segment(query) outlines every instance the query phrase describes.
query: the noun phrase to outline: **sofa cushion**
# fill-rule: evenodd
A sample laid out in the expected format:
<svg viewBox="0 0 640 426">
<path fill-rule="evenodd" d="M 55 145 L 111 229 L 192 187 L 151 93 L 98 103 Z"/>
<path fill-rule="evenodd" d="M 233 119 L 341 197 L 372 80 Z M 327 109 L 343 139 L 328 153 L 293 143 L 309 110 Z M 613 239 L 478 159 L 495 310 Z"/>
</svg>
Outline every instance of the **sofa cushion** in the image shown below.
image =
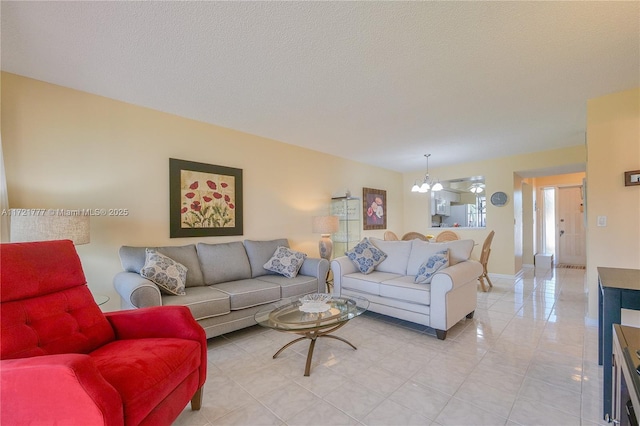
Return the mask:
<svg viewBox="0 0 640 426">
<path fill-rule="evenodd" d="M 345 289 L 363 292 L 365 293 L 379 295 L 380 293 L 380 283 L 388 280 L 402 277 L 402 275 L 389 273 L 387 272 L 374 271 L 371 273 L 366 275 L 359 272 L 344 275 L 342 278 L 342 288 Z"/>
<path fill-rule="evenodd" d="M 387 255 L 386 259 L 374 268 L 379 271 L 395 273 L 403 275 L 406 275 L 408 261 L 412 246 L 412 241 L 387 241 L 375 238 L 369 238 L 369 241 Z"/>
<path fill-rule="evenodd" d="M 289 247 L 288 240 L 286 239 L 275 239 L 277 240 L 263 241 L 244 240 L 244 244 L 251 268 L 251 277 L 253 278 L 269 274 L 275 274 L 277 273 L 265 269 L 263 265 L 272 257 L 278 246 Z"/>
<path fill-rule="evenodd" d="M 238 310 L 250 307 L 280 300 L 281 296 L 281 290 L 279 285 L 256 279 L 248 279 L 217 284 L 213 286 L 216 289 L 228 294 L 230 299 L 230 306 L 231 310 Z"/>
<path fill-rule="evenodd" d="M 469 259 L 474 245 L 474 241 L 470 239 L 464 240 L 459 240 L 440 243 L 431 243 L 417 239 L 412 241 L 412 248 L 407 267 L 407 275 L 415 276 L 421 264 L 431 256 L 439 251 L 449 249 L 449 267 L 458 263 Z"/>
<path fill-rule="evenodd" d="M 204 286 L 200 287 L 192 287 L 185 290 L 186 294 L 183 296 L 174 296 L 170 295 L 162 296 L 162 304 L 165 306 L 178 305 L 187 306 L 196 320 L 201 320 L 207 318 L 228 314 L 230 311 L 230 299 L 228 294 L 209 286 Z"/>
<path fill-rule="evenodd" d="M 89 354 L 101 374 L 118 392 L 122 398 L 124 414 L 127 424 L 138 424 L 191 374 L 201 365 L 201 350 L 199 341 L 171 338 L 146 338 L 144 339 L 127 339 L 115 341 L 101 347 Z"/>
<path fill-rule="evenodd" d="M 215 244 L 197 243 L 197 253 L 201 266 L 205 284 L 208 285 L 231 281 L 251 278 L 251 269 L 247 255 L 243 244 L 239 241 L 235 242 Z"/>
<path fill-rule="evenodd" d="M 140 271 L 141 276 L 150 280 L 156 284 L 163 293 L 178 296 L 185 295 L 185 287 L 187 268 L 183 265 L 164 255 L 153 249 L 146 249 L 146 260 L 143 267 Z"/>
<path fill-rule="evenodd" d="M 262 266 L 269 271 L 275 272 L 288 278 L 294 278 L 298 273 L 307 255 L 301 252 L 295 251 L 283 246 L 279 246 L 268 261 Z"/>
<path fill-rule="evenodd" d="M 204 285 L 203 277 L 195 245 L 192 244 L 184 246 L 148 247 L 156 250 L 166 256 L 184 265 L 187 269 L 187 274 L 185 287 L 201 286 Z M 119 251 L 122 266 L 125 271 L 139 273 L 144 265 L 146 257 L 146 247 L 140 247 L 122 246 Z"/>
<path fill-rule="evenodd" d="M 318 292 L 318 280 L 314 277 L 299 274 L 294 278 L 289 278 L 279 275 L 266 275 L 255 279 L 279 285 L 281 289 L 281 298 L 286 298 L 304 295 L 306 294 Z"/>
<path fill-rule="evenodd" d="M 367 238 L 365 238 L 357 244 L 352 250 L 345 252 L 345 255 L 354 263 L 361 273 L 368 274 L 374 271 L 375 267 L 387 258 L 387 255 L 371 243 Z"/>
<path fill-rule="evenodd" d="M 434 274 L 441 269 L 448 267 L 448 249 L 437 252 L 431 256 L 421 264 L 417 273 L 414 279 L 415 283 L 427 284 L 431 283 Z"/>
<path fill-rule="evenodd" d="M 415 283 L 413 276 L 403 276 L 384 281 L 379 285 L 380 291 L 380 296 L 409 302 L 424 305 L 430 305 L 430 284 Z"/>
</svg>

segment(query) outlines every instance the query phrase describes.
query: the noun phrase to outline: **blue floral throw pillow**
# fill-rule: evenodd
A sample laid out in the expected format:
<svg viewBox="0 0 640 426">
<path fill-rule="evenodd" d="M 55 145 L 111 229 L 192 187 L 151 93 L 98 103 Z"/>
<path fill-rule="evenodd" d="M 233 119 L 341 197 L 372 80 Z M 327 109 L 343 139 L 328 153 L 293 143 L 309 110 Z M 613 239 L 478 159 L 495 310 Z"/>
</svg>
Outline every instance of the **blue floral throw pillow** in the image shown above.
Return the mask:
<svg viewBox="0 0 640 426">
<path fill-rule="evenodd" d="M 426 284 L 432 283 L 431 282 L 434 274 L 441 269 L 446 268 L 449 262 L 448 255 L 448 249 L 437 252 L 431 256 L 424 262 L 420 266 L 417 274 L 414 281 L 417 283 Z"/>
<path fill-rule="evenodd" d="M 275 272 L 289 278 L 293 278 L 296 277 L 307 255 L 307 254 L 295 251 L 283 246 L 278 246 L 271 258 L 262 266 L 269 271 Z"/>
<path fill-rule="evenodd" d="M 368 274 L 372 272 L 378 264 L 379 264 L 387 258 L 387 254 L 382 251 L 369 242 L 368 238 L 365 238 L 360 242 L 351 250 L 346 252 L 345 255 L 357 266 L 361 273 Z"/>
</svg>

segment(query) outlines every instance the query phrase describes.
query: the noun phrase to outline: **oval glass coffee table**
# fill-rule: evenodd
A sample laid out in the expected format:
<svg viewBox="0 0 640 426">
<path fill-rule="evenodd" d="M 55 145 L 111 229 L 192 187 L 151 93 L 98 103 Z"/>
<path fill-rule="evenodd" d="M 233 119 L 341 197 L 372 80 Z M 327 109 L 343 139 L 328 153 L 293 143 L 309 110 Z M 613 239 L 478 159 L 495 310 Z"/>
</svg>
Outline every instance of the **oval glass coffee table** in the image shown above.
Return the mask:
<svg viewBox="0 0 640 426">
<path fill-rule="evenodd" d="M 369 303 L 367 299 L 359 297 L 345 297 L 331 296 L 325 305 L 320 304 L 303 305 L 299 298 L 284 299 L 278 302 L 267 305 L 255 314 L 255 321 L 262 326 L 283 332 L 298 334 L 302 336 L 290 342 L 284 346 L 273 355 L 274 359 L 287 348 L 295 343 L 306 339 L 310 340 L 304 375 L 309 377 L 314 347 L 317 338 L 322 337 L 332 338 L 344 342 L 354 349 L 358 349 L 347 340 L 330 334 L 342 327 L 350 320 L 358 316 L 367 310 Z"/>
</svg>

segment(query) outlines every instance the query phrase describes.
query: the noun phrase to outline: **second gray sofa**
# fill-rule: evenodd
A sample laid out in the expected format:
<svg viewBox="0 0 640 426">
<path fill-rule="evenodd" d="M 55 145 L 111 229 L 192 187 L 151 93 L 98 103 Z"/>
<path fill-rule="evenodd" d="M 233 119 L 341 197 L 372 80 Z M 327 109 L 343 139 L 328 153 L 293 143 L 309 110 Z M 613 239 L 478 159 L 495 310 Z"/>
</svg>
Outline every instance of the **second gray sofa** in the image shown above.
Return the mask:
<svg viewBox="0 0 640 426">
<path fill-rule="evenodd" d="M 154 247 L 157 251 L 187 267 L 185 295 L 180 296 L 163 294 L 153 282 L 141 276 L 140 271 L 144 265 L 147 247 L 122 246 L 119 255 L 124 270 L 114 277 L 114 285 L 121 298 L 122 310 L 164 305 L 184 305 L 189 307 L 194 317 L 204 329 L 209 338 L 256 324 L 253 316 L 264 305 L 285 298 L 302 296 L 306 294 L 326 291 L 326 279 L 330 263 L 324 259 L 306 257 L 297 276 L 289 278 L 264 269 L 263 265 L 271 258 L 278 246 L 290 247 L 286 238 L 267 241 L 246 241 L 215 244 L 200 243 L 183 246 Z"/>
</svg>

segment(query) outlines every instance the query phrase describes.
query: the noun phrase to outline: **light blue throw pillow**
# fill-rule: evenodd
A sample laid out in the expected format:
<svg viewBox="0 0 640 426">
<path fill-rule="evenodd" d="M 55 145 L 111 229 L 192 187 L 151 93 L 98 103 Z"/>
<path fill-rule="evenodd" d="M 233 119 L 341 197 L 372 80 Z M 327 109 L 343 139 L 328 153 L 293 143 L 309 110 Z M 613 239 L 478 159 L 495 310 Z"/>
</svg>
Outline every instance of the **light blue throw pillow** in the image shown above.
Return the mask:
<svg viewBox="0 0 640 426">
<path fill-rule="evenodd" d="M 263 265 L 264 269 L 283 275 L 288 278 L 292 278 L 296 277 L 307 255 L 303 253 L 295 251 L 283 246 L 278 246 L 272 257 Z"/>
<path fill-rule="evenodd" d="M 185 287 L 187 272 L 187 268 L 183 265 L 164 255 L 154 249 L 146 248 L 146 255 L 144 267 L 139 271 L 141 276 L 150 280 L 156 284 L 163 293 L 171 295 L 186 295 Z"/>
<path fill-rule="evenodd" d="M 379 264 L 387 258 L 387 254 L 373 245 L 367 238 L 365 238 L 360 242 L 351 250 L 346 252 L 345 255 L 357 266 L 361 273 L 368 274 L 372 272 L 378 264 Z"/>
<path fill-rule="evenodd" d="M 434 274 L 441 269 L 446 268 L 449 262 L 448 255 L 448 249 L 437 252 L 434 254 L 421 264 L 419 268 L 416 276 L 414 281 L 417 283 L 426 284 L 432 283 L 431 282 Z"/>
</svg>

